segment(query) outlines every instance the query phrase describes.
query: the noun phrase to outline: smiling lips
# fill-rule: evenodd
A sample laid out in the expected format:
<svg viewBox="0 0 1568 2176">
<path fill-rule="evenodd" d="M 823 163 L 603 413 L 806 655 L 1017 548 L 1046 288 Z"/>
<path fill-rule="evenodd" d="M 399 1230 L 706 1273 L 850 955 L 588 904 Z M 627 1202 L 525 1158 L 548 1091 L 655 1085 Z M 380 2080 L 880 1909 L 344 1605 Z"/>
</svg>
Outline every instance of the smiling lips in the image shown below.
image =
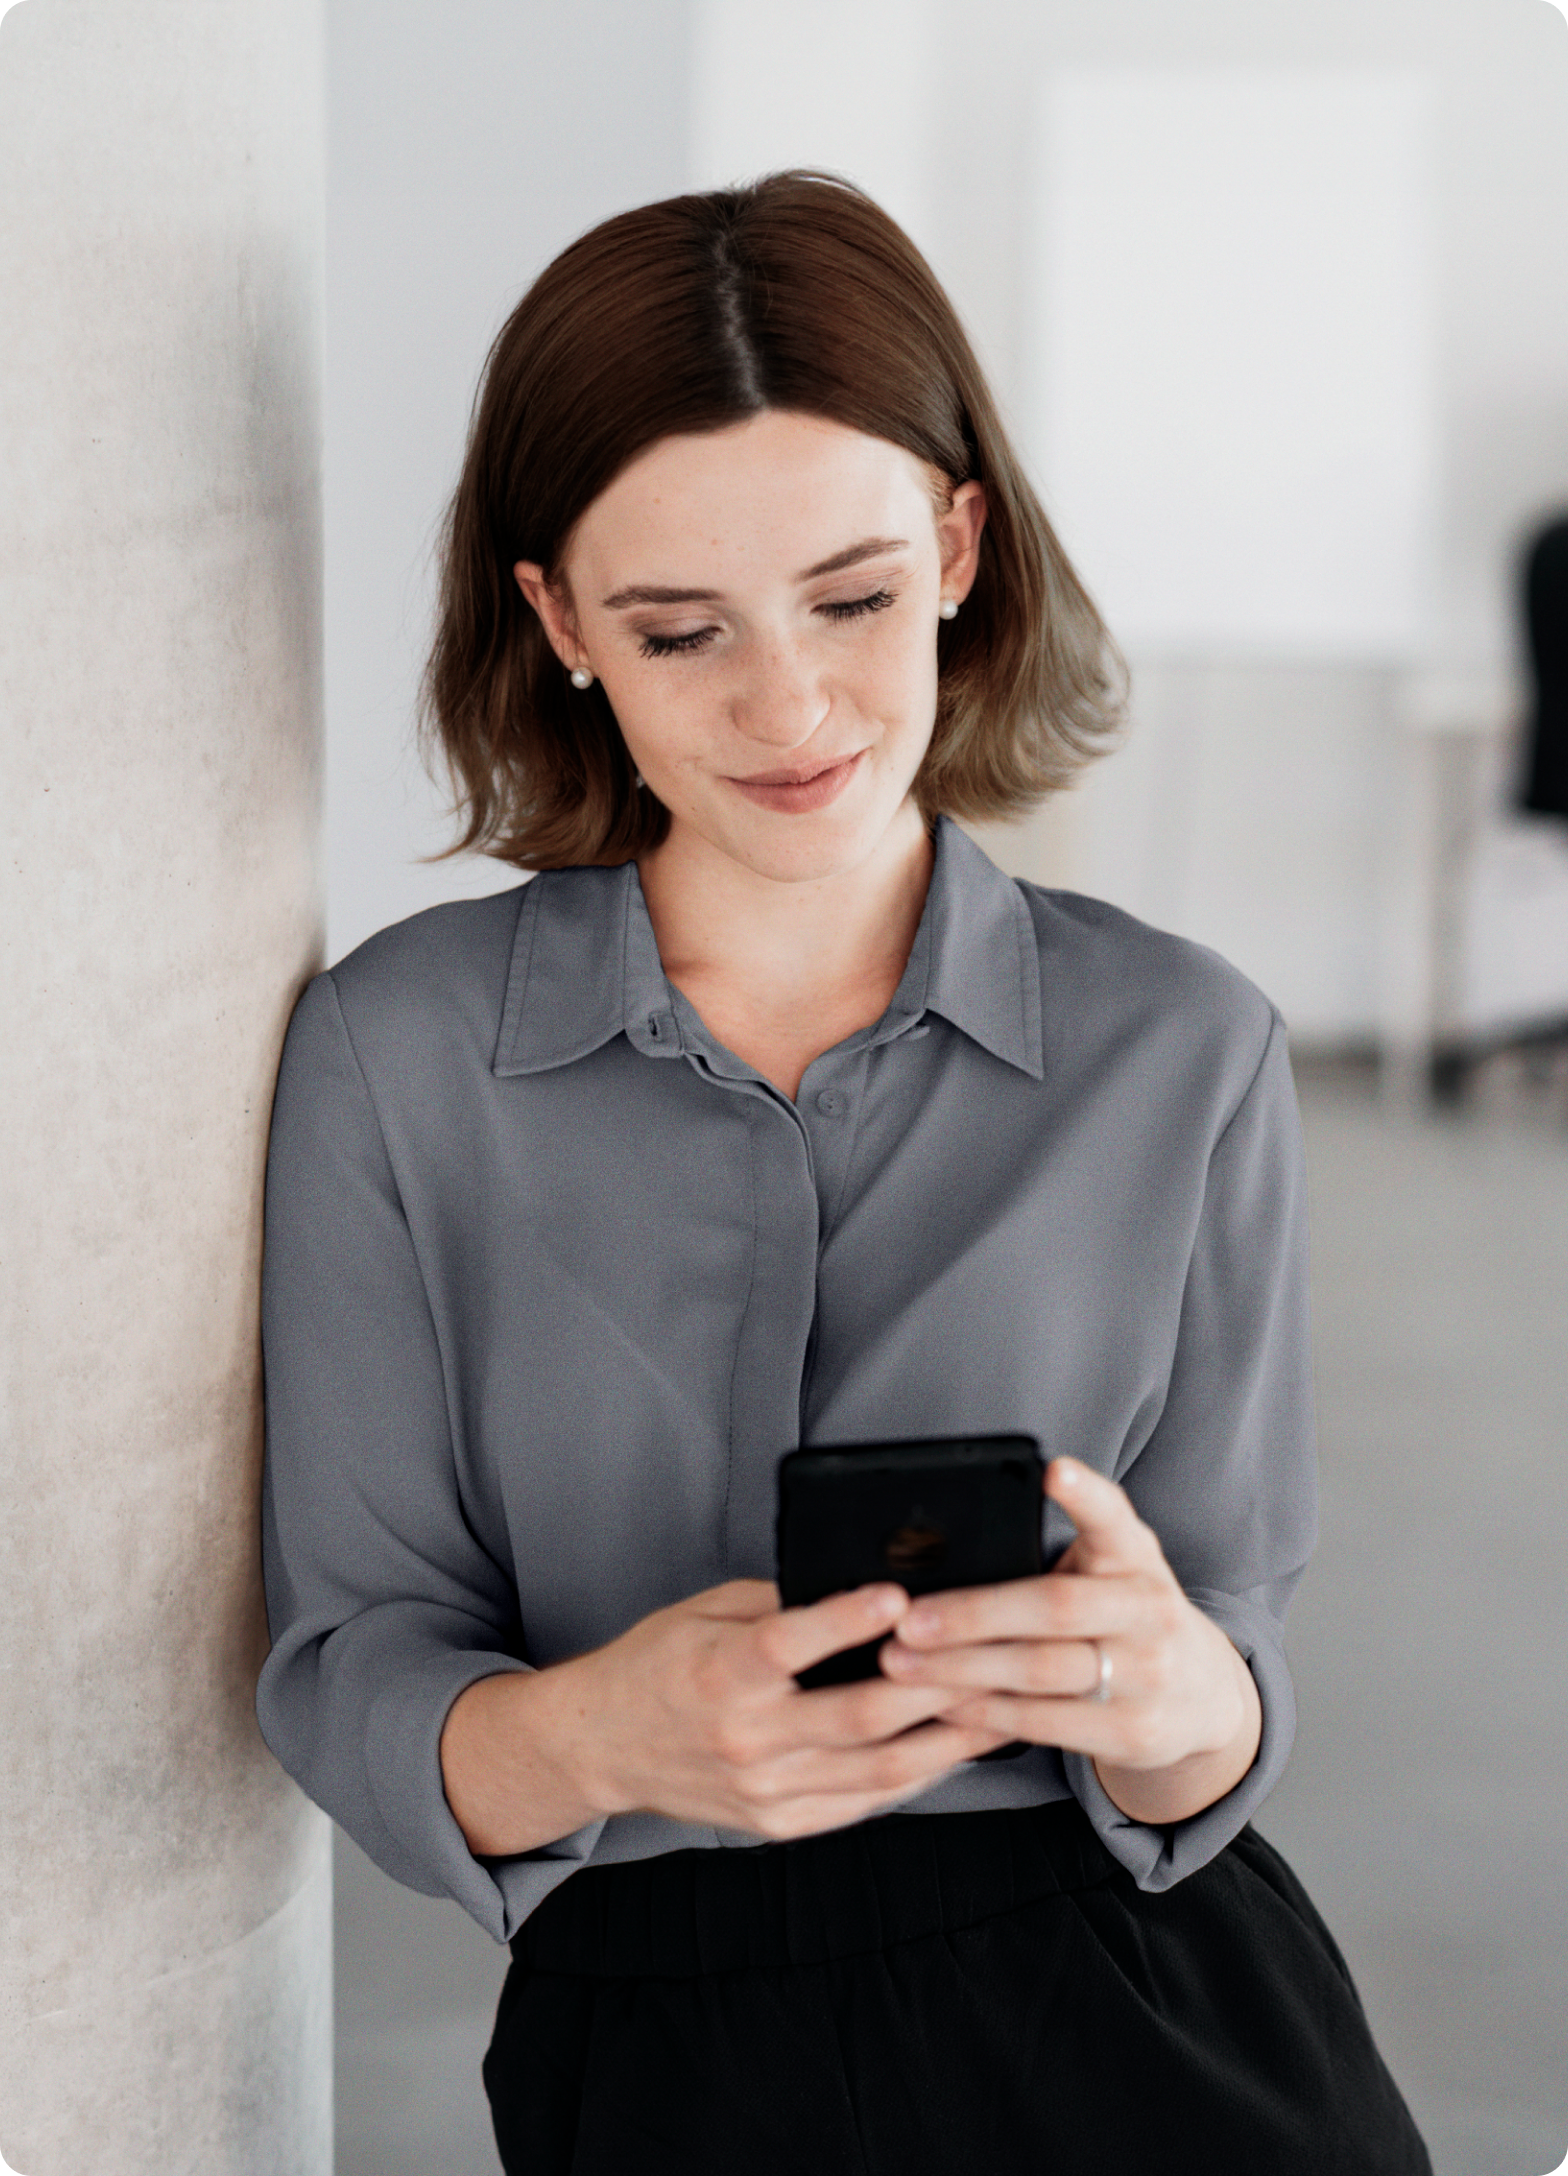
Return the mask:
<svg viewBox="0 0 1568 2176">
<path fill-rule="evenodd" d="M 808 772 L 782 770 L 732 778 L 728 781 L 756 804 L 783 813 L 806 813 L 825 807 L 843 790 L 856 770 L 864 750 Z"/>
</svg>

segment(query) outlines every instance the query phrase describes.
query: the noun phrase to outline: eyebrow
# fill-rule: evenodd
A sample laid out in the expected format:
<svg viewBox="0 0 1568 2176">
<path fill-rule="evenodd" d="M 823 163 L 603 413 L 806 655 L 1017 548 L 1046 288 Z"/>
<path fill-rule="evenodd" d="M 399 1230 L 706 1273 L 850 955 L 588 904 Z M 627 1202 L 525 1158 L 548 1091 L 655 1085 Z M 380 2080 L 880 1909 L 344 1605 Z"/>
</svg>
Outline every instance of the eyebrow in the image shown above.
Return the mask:
<svg viewBox="0 0 1568 2176">
<path fill-rule="evenodd" d="M 722 593 L 712 589 L 671 587 L 658 585 L 631 585 L 618 590 L 603 600 L 605 609 L 619 609 L 634 605 L 716 602 Z M 869 559 L 909 548 L 906 539 L 869 537 L 813 565 L 795 579 L 803 582 L 840 572 Z"/>
<path fill-rule="evenodd" d="M 908 548 L 907 540 L 892 538 L 870 538 L 849 547 L 807 569 L 798 579 L 804 581 L 839 572 L 865 560 Z"/>
</svg>

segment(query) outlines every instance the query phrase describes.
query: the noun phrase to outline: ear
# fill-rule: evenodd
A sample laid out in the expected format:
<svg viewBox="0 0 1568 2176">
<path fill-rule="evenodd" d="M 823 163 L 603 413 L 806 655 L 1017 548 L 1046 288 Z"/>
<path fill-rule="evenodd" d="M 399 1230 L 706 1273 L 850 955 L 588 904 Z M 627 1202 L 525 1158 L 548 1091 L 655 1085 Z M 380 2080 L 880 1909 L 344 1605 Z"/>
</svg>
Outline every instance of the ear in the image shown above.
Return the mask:
<svg viewBox="0 0 1568 2176">
<path fill-rule="evenodd" d="M 543 568 L 537 563 L 520 561 L 514 564 L 514 576 L 523 595 L 538 614 L 552 648 L 567 670 L 588 666 L 589 661 L 578 636 L 569 593 L 564 586 L 552 587 L 546 579 Z"/>
<path fill-rule="evenodd" d="M 962 602 L 974 582 L 978 568 L 979 545 L 987 514 L 984 487 L 974 479 L 957 486 L 948 509 L 937 516 L 936 524 L 942 567 L 943 593 Z"/>
</svg>

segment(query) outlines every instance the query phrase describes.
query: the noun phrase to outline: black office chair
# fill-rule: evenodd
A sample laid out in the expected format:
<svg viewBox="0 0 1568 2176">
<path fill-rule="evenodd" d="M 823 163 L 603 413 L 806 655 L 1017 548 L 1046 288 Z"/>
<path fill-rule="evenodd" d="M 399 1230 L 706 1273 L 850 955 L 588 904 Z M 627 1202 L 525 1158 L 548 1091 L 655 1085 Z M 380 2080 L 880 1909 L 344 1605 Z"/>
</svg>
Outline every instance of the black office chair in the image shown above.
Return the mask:
<svg viewBox="0 0 1568 2176">
<path fill-rule="evenodd" d="M 1523 555 L 1523 601 L 1534 687 L 1521 769 L 1515 796 L 1517 806 L 1533 814 L 1568 822 L 1568 519 L 1556 518 L 1534 536 Z M 1493 1036 L 1447 1041 L 1432 1050 L 1429 1078 L 1433 1100 L 1450 1106 L 1461 1101 L 1474 1067 L 1502 1051 L 1519 1051 L 1543 1060 L 1568 1044 L 1568 1017 L 1546 1019 Z"/>
<path fill-rule="evenodd" d="M 1568 819 L 1568 522 L 1567 518 L 1549 524 L 1533 541 L 1525 561 L 1525 609 L 1536 692 L 1519 804 L 1530 812 Z"/>
</svg>

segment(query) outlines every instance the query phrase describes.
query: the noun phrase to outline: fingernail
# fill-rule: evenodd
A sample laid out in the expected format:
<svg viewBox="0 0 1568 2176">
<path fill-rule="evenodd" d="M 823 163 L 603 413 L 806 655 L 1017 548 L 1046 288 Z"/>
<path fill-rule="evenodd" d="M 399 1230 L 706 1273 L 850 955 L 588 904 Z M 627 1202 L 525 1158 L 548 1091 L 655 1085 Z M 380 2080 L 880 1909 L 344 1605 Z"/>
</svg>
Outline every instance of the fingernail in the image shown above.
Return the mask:
<svg viewBox="0 0 1568 2176">
<path fill-rule="evenodd" d="M 1063 1485 L 1070 1486 L 1075 1485 L 1079 1477 L 1077 1467 L 1070 1459 L 1060 1458 L 1056 1462 L 1058 1479 Z"/>
</svg>

